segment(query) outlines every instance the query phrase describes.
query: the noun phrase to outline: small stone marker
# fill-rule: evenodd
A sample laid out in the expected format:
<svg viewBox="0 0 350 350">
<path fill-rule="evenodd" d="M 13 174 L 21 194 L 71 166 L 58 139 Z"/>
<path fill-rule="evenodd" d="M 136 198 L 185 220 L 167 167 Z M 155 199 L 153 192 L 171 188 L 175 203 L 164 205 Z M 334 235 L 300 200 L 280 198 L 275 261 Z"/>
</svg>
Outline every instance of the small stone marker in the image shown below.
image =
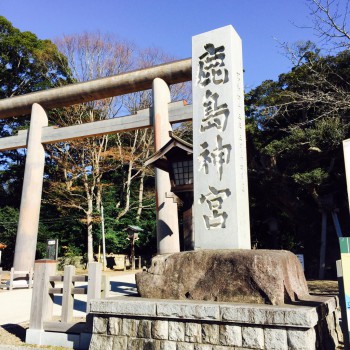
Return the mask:
<svg viewBox="0 0 350 350">
<path fill-rule="evenodd" d="M 243 75 L 241 40 L 231 25 L 192 37 L 192 78 L 193 100 L 193 139 L 194 161 L 194 211 L 195 249 L 251 248 L 250 235 L 246 154 L 245 123 L 243 87 Z"/>
<path fill-rule="evenodd" d="M 47 241 L 47 245 L 46 258 L 50 260 L 57 260 L 58 256 L 58 239 L 51 239 Z"/>
</svg>

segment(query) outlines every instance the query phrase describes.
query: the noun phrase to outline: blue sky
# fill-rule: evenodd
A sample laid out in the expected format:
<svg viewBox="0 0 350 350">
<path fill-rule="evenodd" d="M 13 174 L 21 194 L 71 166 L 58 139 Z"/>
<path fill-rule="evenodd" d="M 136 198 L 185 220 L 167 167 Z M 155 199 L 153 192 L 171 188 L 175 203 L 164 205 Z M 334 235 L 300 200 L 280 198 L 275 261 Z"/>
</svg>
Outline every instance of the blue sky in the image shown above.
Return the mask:
<svg viewBox="0 0 350 350">
<path fill-rule="evenodd" d="M 301 28 L 312 24 L 306 0 L 172 0 L 59 0 L 0 0 L 0 14 L 4 16 L 22 31 L 29 30 L 42 39 L 54 39 L 65 34 L 81 33 L 85 31 L 97 31 L 116 34 L 119 38 L 129 40 L 141 47 L 158 47 L 180 59 L 191 57 L 191 36 L 231 24 L 242 38 L 243 44 L 243 62 L 245 70 L 244 82 L 247 90 L 267 79 L 276 79 L 280 73 L 288 72 L 292 65 L 284 54 L 278 41 L 291 43 L 302 40 L 316 40 L 311 29 Z"/>
</svg>

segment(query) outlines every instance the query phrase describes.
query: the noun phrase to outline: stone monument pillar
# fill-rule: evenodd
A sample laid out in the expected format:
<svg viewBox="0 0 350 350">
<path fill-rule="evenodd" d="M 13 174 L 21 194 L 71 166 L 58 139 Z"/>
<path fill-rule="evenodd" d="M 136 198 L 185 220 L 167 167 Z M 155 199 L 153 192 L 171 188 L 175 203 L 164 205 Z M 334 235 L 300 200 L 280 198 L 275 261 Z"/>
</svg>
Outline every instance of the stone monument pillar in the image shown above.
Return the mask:
<svg viewBox="0 0 350 350">
<path fill-rule="evenodd" d="M 240 38 L 231 25 L 192 37 L 192 79 L 193 101 L 193 140 L 194 162 L 194 215 L 195 249 L 235 249 L 242 248 L 251 249 L 248 197 L 245 125 L 243 85 L 242 51 Z"/>
<path fill-rule="evenodd" d="M 27 271 L 34 266 L 38 231 L 40 210 L 45 159 L 45 153 L 41 141 L 42 127 L 47 126 L 48 122 L 47 116 L 45 111 L 39 104 L 34 104 L 32 107 L 30 126 L 28 134 L 27 149 L 24 178 L 22 191 L 20 211 L 17 233 L 13 266 L 16 271 Z"/>
<path fill-rule="evenodd" d="M 169 177 L 169 173 L 155 167 L 156 191 L 157 225 L 157 249 L 159 254 L 180 252 L 178 218 L 177 205 L 171 196 L 167 196 L 170 192 L 171 186 Z M 155 153 L 170 140 L 169 133 L 171 126 L 169 122 L 168 105 L 171 101 L 169 87 L 162 79 L 156 78 L 153 82 L 153 117 L 155 145 Z"/>
</svg>

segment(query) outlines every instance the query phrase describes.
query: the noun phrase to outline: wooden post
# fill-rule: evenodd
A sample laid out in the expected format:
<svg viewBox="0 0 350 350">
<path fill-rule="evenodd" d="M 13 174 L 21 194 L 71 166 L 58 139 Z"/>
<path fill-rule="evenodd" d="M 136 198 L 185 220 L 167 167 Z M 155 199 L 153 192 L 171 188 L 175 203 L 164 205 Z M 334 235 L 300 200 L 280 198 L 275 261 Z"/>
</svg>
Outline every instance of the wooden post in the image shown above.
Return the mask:
<svg viewBox="0 0 350 350">
<path fill-rule="evenodd" d="M 105 228 L 104 221 L 105 223 L 104 216 L 104 209 L 102 204 L 101 207 L 101 222 L 102 240 L 102 241 L 103 261 L 102 259 L 103 267 L 103 271 L 106 271 L 106 266 L 107 264 L 106 259 L 106 255 L 105 238 Z"/>
<path fill-rule="evenodd" d="M 88 264 L 88 285 L 87 302 L 87 306 L 86 313 L 88 314 L 90 310 L 90 300 L 95 299 L 100 299 L 101 297 L 101 288 L 102 268 L 102 264 L 97 262 L 93 262 Z"/>
<path fill-rule="evenodd" d="M 9 286 L 9 290 L 12 290 L 13 288 L 14 272 L 14 267 L 12 267 L 10 271 L 10 277 Z"/>
<path fill-rule="evenodd" d="M 131 239 L 131 270 L 135 270 L 135 235 L 133 235 Z"/>
<path fill-rule="evenodd" d="M 30 268 L 28 276 L 28 287 L 29 289 L 32 288 L 33 284 L 33 278 L 34 272 L 33 268 Z"/>
<path fill-rule="evenodd" d="M 73 317 L 73 313 L 74 297 L 73 290 L 74 286 L 73 277 L 75 274 L 75 267 L 71 265 L 64 267 L 63 293 L 62 300 L 62 317 L 61 321 L 67 323 L 71 322 Z"/>
<path fill-rule="evenodd" d="M 108 276 L 104 275 L 102 277 L 102 291 L 101 298 L 104 299 L 108 297 L 109 296 L 110 286 L 110 281 Z"/>
<path fill-rule="evenodd" d="M 49 290 L 52 286 L 49 280 L 49 276 L 55 275 L 57 266 L 57 262 L 54 260 L 39 260 L 35 262 L 35 267 L 34 274 L 35 276 L 34 280 L 32 297 L 29 328 L 32 329 L 42 330 L 44 321 L 52 319 L 53 296 L 49 294 Z"/>
</svg>

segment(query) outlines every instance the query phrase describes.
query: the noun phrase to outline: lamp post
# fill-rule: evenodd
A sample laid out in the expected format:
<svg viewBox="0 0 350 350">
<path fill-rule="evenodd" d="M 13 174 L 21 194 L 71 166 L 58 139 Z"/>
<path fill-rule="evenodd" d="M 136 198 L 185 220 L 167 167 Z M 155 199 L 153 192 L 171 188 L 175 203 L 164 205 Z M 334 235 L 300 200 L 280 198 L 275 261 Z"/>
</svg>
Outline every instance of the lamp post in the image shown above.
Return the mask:
<svg viewBox="0 0 350 350">
<path fill-rule="evenodd" d="M 191 144 L 177 137 L 170 131 L 170 141 L 166 144 L 157 152 L 150 157 L 145 163 L 146 166 L 151 164 L 169 173 L 171 185 L 171 192 L 182 201 L 183 207 L 183 250 L 193 250 L 194 246 L 194 242 L 192 226 L 193 185 L 193 150 Z M 171 194 L 167 194 L 167 196 L 171 196 Z"/>
<path fill-rule="evenodd" d="M 171 186 L 171 191 L 178 193 L 187 192 L 193 192 L 193 162 L 192 155 L 185 154 L 187 155 L 178 154 L 180 159 L 176 159 L 170 158 L 169 161 L 171 166 L 171 170 L 170 177 L 172 188 Z"/>
<path fill-rule="evenodd" d="M 143 229 L 137 226 L 132 225 L 128 225 L 128 227 L 123 231 L 126 231 L 128 235 L 128 238 L 127 238 L 130 242 L 130 252 L 131 266 L 132 270 L 135 270 L 135 243 L 139 238 L 139 232 L 141 232 L 144 230 Z"/>
</svg>

